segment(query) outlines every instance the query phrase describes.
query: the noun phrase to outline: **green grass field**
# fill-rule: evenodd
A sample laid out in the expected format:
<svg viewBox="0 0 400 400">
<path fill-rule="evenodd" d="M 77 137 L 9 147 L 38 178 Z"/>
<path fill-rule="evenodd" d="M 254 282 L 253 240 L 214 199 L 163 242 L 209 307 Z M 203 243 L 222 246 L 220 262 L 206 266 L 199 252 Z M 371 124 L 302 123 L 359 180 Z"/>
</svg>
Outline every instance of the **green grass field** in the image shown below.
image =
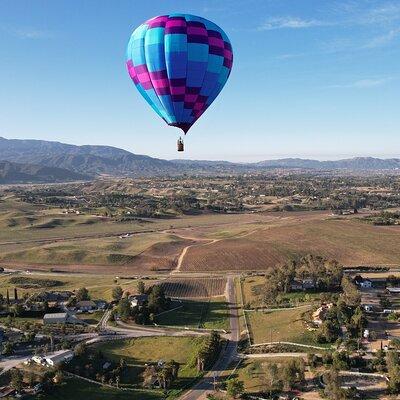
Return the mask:
<svg viewBox="0 0 400 400">
<path fill-rule="evenodd" d="M 175 326 L 183 326 L 192 328 L 223 329 L 227 330 L 229 327 L 227 303 L 223 297 L 217 297 L 217 298 L 198 300 L 186 300 L 182 301 L 182 308 L 163 314 L 157 317 L 157 323 L 160 325 Z"/>
<path fill-rule="evenodd" d="M 247 312 L 246 315 L 253 344 L 281 341 L 312 345 L 318 345 L 315 339 L 314 333 L 307 330 L 303 320 L 303 314 L 307 311 L 307 307 L 302 308 L 278 311 L 273 311 L 265 312 L 261 311 Z"/>
<path fill-rule="evenodd" d="M 121 341 L 116 341 L 104 343 L 98 346 L 105 356 L 118 363 L 121 358 L 125 359 L 127 365 L 127 369 L 122 379 L 121 384 L 130 386 L 133 385 L 137 387 L 141 385 L 141 379 L 140 375 L 143 371 L 146 363 L 157 362 L 161 360 L 166 362 L 174 360 L 180 364 L 180 367 L 177 380 L 171 389 L 179 390 L 190 385 L 192 381 L 200 376 L 197 370 L 195 361 L 197 352 L 206 339 L 205 337 L 171 337 L 164 336 L 160 337 L 146 337 Z"/>
<path fill-rule="evenodd" d="M 77 314 L 77 317 L 87 323 L 93 325 L 97 325 L 100 321 L 105 312 L 102 311 L 96 311 L 92 313 L 85 313 Z"/>
<path fill-rule="evenodd" d="M 100 386 L 76 379 L 67 379 L 62 385 L 53 385 L 50 393 L 40 397 L 46 400 L 124 400 L 128 399 L 135 400 L 154 400 L 163 399 L 164 397 L 161 392 L 153 391 L 146 391 L 138 390 L 129 392 Z"/>
<path fill-rule="evenodd" d="M 265 370 L 267 365 L 273 363 L 278 365 L 278 368 L 281 367 L 289 361 L 298 358 L 282 357 L 273 357 L 275 358 L 262 359 L 264 358 L 256 359 L 247 359 L 242 362 L 236 372 L 236 375 L 239 380 L 243 381 L 245 386 L 245 390 L 250 393 L 257 393 L 262 391 L 266 389 L 265 376 Z"/>
</svg>

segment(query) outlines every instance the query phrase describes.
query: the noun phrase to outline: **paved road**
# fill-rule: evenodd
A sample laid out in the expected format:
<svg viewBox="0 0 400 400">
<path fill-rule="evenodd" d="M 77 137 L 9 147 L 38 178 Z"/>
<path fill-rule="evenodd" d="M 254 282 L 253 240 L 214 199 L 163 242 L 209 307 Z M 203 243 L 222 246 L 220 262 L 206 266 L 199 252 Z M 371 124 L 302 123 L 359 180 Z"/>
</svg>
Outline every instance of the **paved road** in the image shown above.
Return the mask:
<svg viewBox="0 0 400 400">
<path fill-rule="evenodd" d="M 29 359 L 32 355 L 26 356 L 27 355 L 23 356 L 15 356 L 4 358 L 2 361 L 0 358 L 0 375 L 1 375 L 25 361 Z"/>
<path fill-rule="evenodd" d="M 237 345 L 239 338 L 239 324 L 236 300 L 235 294 L 234 277 L 232 276 L 228 276 L 227 287 L 227 295 L 229 304 L 230 316 L 230 334 L 228 346 L 223 351 L 219 359 L 210 372 L 188 392 L 181 397 L 181 400 L 194 400 L 205 399 L 207 394 L 213 391 L 214 376 L 216 379 L 224 372 L 237 357 Z"/>
</svg>

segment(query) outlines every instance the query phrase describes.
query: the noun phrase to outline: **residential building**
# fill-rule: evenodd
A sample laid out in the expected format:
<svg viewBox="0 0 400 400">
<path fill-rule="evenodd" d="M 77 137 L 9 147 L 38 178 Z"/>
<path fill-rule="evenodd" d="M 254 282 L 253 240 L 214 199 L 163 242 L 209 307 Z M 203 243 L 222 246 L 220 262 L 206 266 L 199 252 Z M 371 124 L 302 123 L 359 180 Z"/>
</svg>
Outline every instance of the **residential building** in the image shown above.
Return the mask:
<svg viewBox="0 0 400 400">
<path fill-rule="evenodd" d="M 91 311 L 97 309 L 96 303 L 94 301 L 88 300 L 83 300 L 85 301 L 80 301 L 76 303 L 76 309 L 80 310 L 78 311 L 86 312 Z"/>
<path fill-rule="evenodd" d="M 57 313 L 45 314 L 43 318 L 43 322 L 45 325 L 56 324 L 84 324 L 84 322 L 78 319 L 75 315 L 65 312 L 63 313 Z"/>
<path fill-rule="evenodd" d="M 137 307 L 143 306 L 143 305 L 148 299 L 148 295 L 146 294 L 141 294 L 139 295 L 133 295 L 129 296 L 129 301 L 132 308 Z"/>
<path fill-rule="evenodd" d="M 50 355 L 44 357 L 44 359 L 47 365 L 53 367 L 72 360 L 74 356 L 74 352 L 71 350 L 61 350 L 59 351 L 54 353 Z"/>
</svg>

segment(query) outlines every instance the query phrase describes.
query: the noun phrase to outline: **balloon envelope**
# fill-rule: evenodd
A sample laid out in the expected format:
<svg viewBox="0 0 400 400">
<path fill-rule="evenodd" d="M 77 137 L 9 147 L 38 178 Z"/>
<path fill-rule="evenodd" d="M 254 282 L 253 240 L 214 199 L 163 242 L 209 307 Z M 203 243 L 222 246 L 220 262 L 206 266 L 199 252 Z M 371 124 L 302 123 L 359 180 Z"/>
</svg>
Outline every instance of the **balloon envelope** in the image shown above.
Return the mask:
<svg viewBox="0 0 400 400">
<path fill-rule="evenodd" d="M 222 29 L 212 22 L 200 17 L 187 14 L 171 14 L 152 18 L 141 25 L 133 32 L 127 47 L 127 67 L 131 78 L 141 94 L 159 116 L 165 120 L 168 125 L 179 127 L 186 133 L 194 123 L 204 112 L 216 98 L 225 84 L 231 71 L 233 59 L 232 46 L 227 36 Z"/>
</svg>

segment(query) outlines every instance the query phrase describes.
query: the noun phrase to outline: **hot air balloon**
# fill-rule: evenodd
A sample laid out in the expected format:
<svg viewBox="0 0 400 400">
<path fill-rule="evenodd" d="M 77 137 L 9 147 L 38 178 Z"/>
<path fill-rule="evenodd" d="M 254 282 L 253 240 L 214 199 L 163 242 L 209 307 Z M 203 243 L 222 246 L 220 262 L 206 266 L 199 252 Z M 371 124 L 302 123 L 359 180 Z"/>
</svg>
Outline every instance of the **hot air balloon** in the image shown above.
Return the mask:
<svg viewBox="0 0 400 400">
<path fill-rule="evenodd" d="M 187 14 L 171 14 L 156 17 L 147 21 L 134 30 L 127 47 L 127 66 L 129 74 L 139 92 L 156 112 L 168 125 L 180 128 L 185 135 L 193 125 L 216 98 L 224 86 L 230 74 L 233 60 L 232 46 L 225 32 L 214 23 L 201 17 Z M 178 141 L 178 151 L 183 151 L 183 141 L 180 137 Z"/>
</svg>

